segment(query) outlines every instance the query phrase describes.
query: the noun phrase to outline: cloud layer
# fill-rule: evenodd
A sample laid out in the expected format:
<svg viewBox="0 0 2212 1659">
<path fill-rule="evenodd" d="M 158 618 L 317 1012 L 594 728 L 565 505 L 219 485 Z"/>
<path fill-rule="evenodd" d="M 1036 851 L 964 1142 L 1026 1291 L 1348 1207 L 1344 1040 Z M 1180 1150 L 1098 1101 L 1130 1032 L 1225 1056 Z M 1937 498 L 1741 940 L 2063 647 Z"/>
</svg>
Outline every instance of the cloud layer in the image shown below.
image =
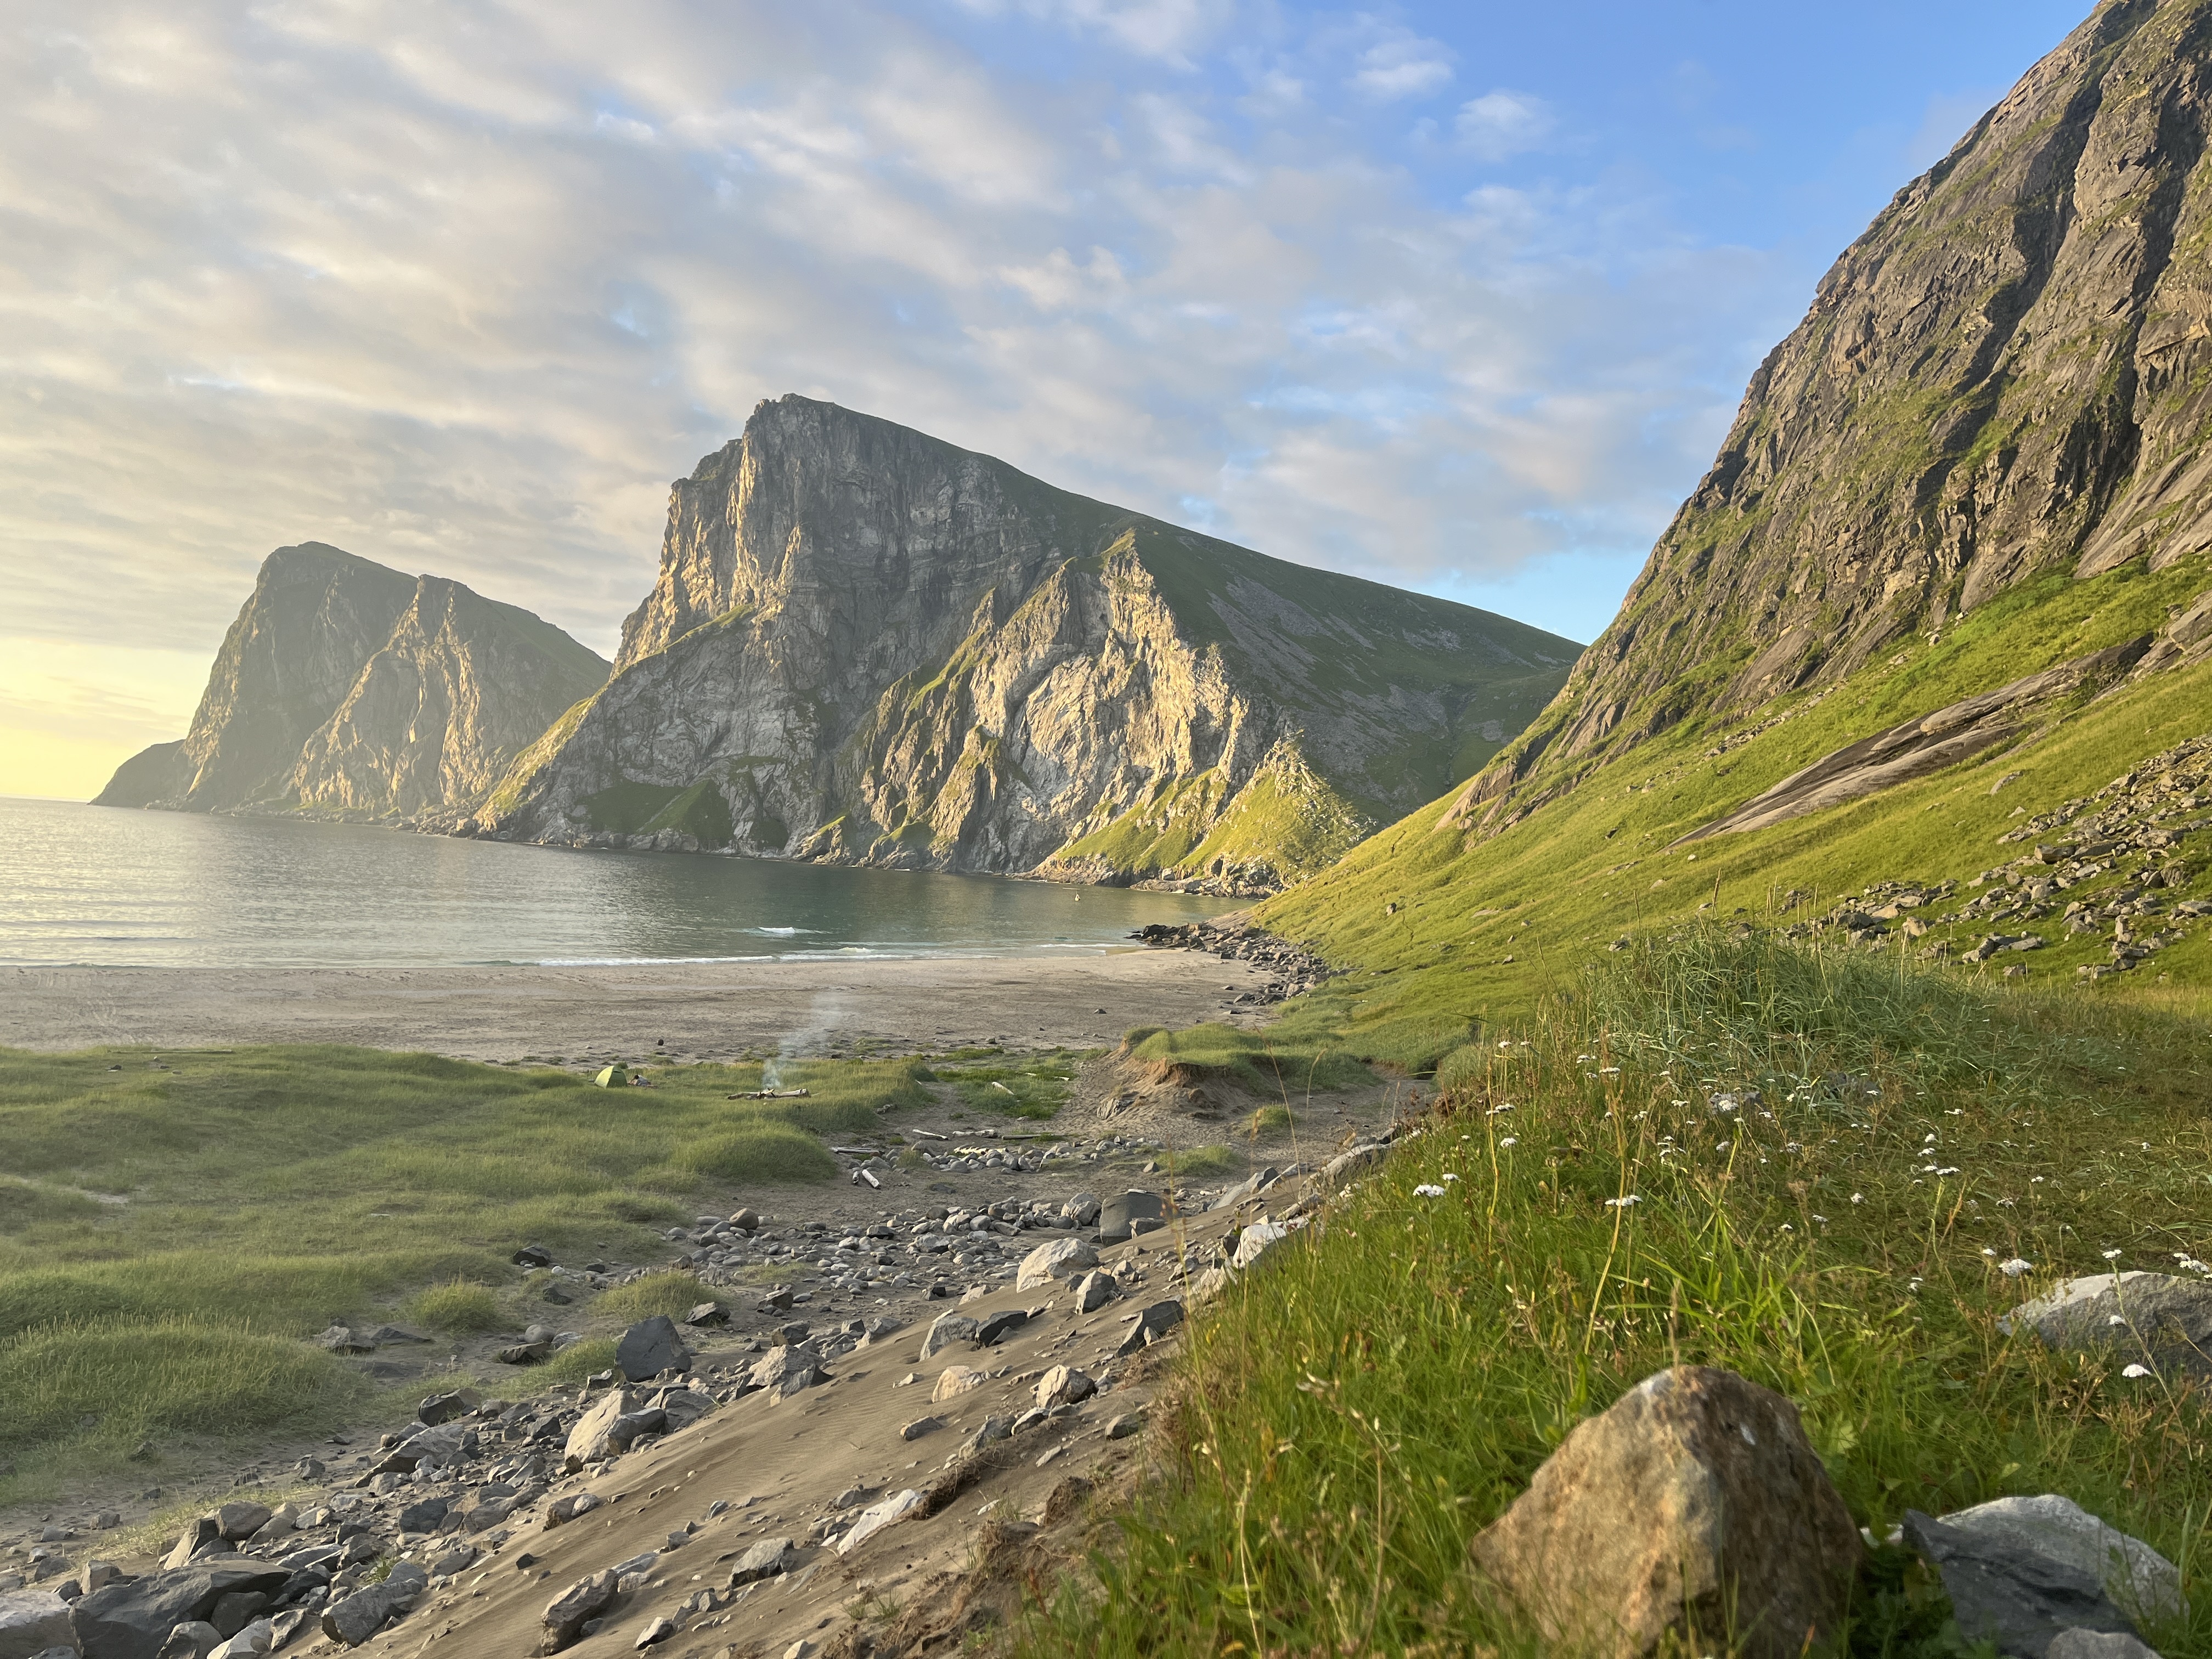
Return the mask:
<svg viewBox="0 0 2212 1659">
<path fill-rule="evenodd" d="M 603 650 L 650 580 L 668 481 L 737 431 L 757 400 L 795 390 L 909 423 L 1073 487 L 1295 558 L 1449 592 L 1511 581 L 1546 556 L 1638 556 L 1725 426 L 1744 367 L 1778 329 L 1765 257 L 1686 237 L 1634 173 L 1583 164 L 1547 181 L 1485 170 L 1571 138 L 1544 98 L 1476 79 L 1443 43 L 1368 15 L 1235 28 L 1226 0 L 983 0 L 942 9 L 634 0 L 622 7 L 463 0 L 430 9 L 370 0 L 154 6 L 82 0 L 15 34 L 0 61 L 0 728 L 106 732 L 111 749 L 179 733 L 187 712 L 145 690 L 210 651 L 270 547 L 313 538 L 531 606 Z M 103 678 L 132 690 L 102 704 L 82 690 Z M 1581 614 L 1594 632 L 1614 596 L 1593 594 Z"/>
</svg>

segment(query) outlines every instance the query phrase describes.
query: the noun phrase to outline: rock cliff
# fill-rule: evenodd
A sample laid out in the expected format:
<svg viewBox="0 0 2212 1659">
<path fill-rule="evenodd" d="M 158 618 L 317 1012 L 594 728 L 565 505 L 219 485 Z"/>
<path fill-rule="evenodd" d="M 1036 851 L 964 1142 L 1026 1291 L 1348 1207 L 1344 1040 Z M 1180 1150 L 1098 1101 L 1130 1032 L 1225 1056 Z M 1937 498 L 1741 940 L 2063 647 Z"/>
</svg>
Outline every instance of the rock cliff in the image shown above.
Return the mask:
<svg viewBox="0 0 2212 1659">
<path fill-rule="evenodd" d="M 220 649 L 187 737 L 149 748 L 121 767 L 95 804 L 204 811 L 277 811 L 321 808 L 372 816 L 410 815 L 475 801 L 550 722 L 605 682 L 607 663 L 548 623 L 441 577 L 407 575 L 319 543 L 272 552 Z"/>
<path fill-rule="evenodd" d="M 1268 888 L 1328 861 L 1375 828 L 1468 775 L 1525 723 L 1563 682 L 1577 645 L 1475 609 L 1299 567 L 1048 486 L 1002 463 L 890 423 L 794 396 L 761 404 L 744 432 L 673 488 L 658 585 L 626 624 L 613 679 L 516 763 L 467 830 L 560 843 L 737 849 L 896 867 L 1037 873 L 1067 880 L 1199 879 L 1243 890 Z"/>
<path fill-rule="evenodd" d="M 2212 0 L 2110 0 L 2040 63 L 1934 167 L 1905 188 L 1826 276 L 1803 321 L 1760 365 L 1714 465 L 1657 545 L 1614 623 L 1585 654 L 1558 701 L 1464 793 L 1457 820 L 1489 831 L 1512 823 L 1609 759 L 1690 718 L 1721 726 L 1789 693 L 1824 686 L 2033 584 L 2094 578 L 2134 562 L 2154 574 L 2212 550 L 2212 173 L 2204 159 L 2212 101 Z"/>
</svg>

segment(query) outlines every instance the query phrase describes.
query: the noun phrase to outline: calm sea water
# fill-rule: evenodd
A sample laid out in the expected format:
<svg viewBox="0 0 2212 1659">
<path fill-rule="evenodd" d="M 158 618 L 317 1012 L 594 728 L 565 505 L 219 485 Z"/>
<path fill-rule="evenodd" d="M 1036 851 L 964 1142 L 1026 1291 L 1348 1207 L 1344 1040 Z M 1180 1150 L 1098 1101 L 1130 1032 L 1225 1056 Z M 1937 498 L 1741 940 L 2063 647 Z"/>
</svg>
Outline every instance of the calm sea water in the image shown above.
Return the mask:
<svg viewBox="0 0 2212 1659">
<path fill-rule="evenodd" d="M 1189 921 L 1230 908 L 1227 901 L 972 877 L 899 873 L 715 856 L 580 852 L 448 839 L 361 827 L 165 813 L 0 797 L 0 963 L 16 965 L 282 966 L 654 963 L 816 955 L 998 954 L 1107 948 L 1146 922 Z"/>
</svg>

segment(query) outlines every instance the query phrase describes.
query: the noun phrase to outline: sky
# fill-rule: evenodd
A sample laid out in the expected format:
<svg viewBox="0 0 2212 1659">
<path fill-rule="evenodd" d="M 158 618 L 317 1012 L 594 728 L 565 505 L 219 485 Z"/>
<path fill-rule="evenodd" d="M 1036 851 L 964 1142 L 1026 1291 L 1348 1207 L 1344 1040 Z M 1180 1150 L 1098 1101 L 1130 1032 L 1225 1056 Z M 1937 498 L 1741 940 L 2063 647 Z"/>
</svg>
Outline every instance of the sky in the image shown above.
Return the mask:
<svg viewBox="0 0 2212 1659">
<path fill-rule="evenodd" d="M 850 3 L 285 0 L 234 4 L 27 0 L 0 29 L 0 793 L 86 798 L 129 753 L 184 732 L 214 652 L 270 549 L 312 538 L 532 608 L 606 654 L 653 577 L 669 483 L 738 433 L 757 402 L 794 391 L 909 424 L 1075 489 L 1291 558 L 1485 605 L 1586 641 L 1603 628 L 1656 537 L 1708 464 L 1755 363 L 1801 317 L 1820 273 L 1898 188 L 1934 161 L 2087 9 L 2084 0 L 1863 0 L 1850 8 L 1741 0 L 1587 0 L 1334 9 L 1252 0 L 854 0 Z"/>
</svg>

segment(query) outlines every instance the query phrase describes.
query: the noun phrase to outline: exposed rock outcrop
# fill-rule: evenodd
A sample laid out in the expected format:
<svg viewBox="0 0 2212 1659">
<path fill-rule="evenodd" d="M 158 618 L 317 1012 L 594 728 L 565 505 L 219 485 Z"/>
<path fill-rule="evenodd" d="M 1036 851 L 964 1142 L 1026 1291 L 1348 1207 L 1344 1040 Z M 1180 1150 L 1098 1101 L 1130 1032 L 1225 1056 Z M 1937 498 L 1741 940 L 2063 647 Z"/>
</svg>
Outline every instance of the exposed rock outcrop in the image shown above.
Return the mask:
<svg viewBox="0 0 2212 1659">
<path fill-rule="evenodd" d="M 1824 278 L 1804 321 L 1759 367 L 1713 467 L 1657 545 L 1614 623 L 1584 656 L 1559 698 L 1466 790 L 1447 822 L 1495 831 L 1563 792 L 1596 766 L 1686 719 L 1740 716 L 1778 696 L 1826 684 L 2034 579 L 2096 577 L 2132 561 L 2159 572 L 2211 549 L 2212 287 L 2200 252 L 2212 225 L 2205 149 L 2212 113 L 2212 0 L 2107 0 L 1929 171 L 1905 188 Z M 2201 644 L 2202 620 L 2154 648 L 2150 667 L 2179 665 Z"/>
<path fill-rule="evenodd" d="M 124 764 L 94 804 L 208 811 L 279 811 L 311 807 L 389 816 L 472 803 L 559 714 L 604 684 L 608 665 L 592 652 L 540 618 L 439 577 L 409 575 L 313 542 L 271 553 L 219 652 L 187 738 L 153 746 Z"/>
<path fill-rule="evenodd" d="M 747 850 L 895 867 L 1028 872 L 1084 882 L 1206 877 L 1258 891 L 1329 860 L 1382 822 L 1441 793 L 1508 739 L 1562 682 L 1578 648 L 1569 641 L 1466 606 L 1289 564 L 1047 486 L 996 460 L 830 404 L 791 396 L 757 408 L 743 434 L 673 488 L 659 584 L 629 622 L 611 683 L 523 757 L 477 816 L 476 830 L 556 842 Z"/>
</svg>

